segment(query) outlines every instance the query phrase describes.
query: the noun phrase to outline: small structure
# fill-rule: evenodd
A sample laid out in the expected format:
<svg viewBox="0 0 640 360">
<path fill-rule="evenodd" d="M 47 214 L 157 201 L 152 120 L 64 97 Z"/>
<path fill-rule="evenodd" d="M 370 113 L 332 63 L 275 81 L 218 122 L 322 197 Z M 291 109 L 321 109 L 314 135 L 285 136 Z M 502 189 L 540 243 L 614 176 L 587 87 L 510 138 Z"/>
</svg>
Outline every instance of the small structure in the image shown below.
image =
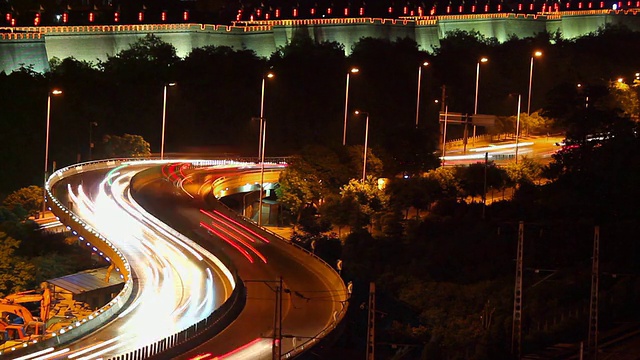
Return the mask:
<svg viewBox="0 0 640 360">
<path fill-rule="evenodd" d="M 52 286 L 52 293 L 54 298 L 67 300 L 87 304 L 88 308 L 95 309 L 100 308 L 106 304 L 121 291 L 124 285 L 124 281 L 118 275 L 108 276 L 109 269 L 106 267 L 85 271 L 46 281 Z"/>
</svg>

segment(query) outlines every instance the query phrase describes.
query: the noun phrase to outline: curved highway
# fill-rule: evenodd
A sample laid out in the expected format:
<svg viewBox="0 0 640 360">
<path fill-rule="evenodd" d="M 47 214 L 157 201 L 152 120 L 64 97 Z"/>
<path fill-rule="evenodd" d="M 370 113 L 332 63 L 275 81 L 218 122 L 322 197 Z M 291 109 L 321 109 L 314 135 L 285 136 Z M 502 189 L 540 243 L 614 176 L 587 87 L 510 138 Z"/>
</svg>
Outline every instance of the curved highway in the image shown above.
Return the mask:
<svg viewBox="0 0 640 360">
<path fill-rule="evenodd" d="M 127 307 L 102 328 L 69 345 L 48 349 L 44 355 L 25 356 L 24 359 L 70 358 L 75 359 L 140 358 L 148 357 L 134 351 L 172 335 L 207 317 L 227 299 L 235 284 L 230 271 L 209 250 L 231 260 L 246 287 L 246 306 L 234 322 L 217 336 L 181 357 L 205 359 L 209 357 L 267 359 L 272 358 L 272 350 L 287 358 L 308 348 L 334 328 L 345 313 L 347 296 L 344 284 L 335 271 L 316 257 L 264 230 L 220 204 L 214 196 L 216 180 L 260 172 L 257 166 L 220 166 L 199 168 L 162 165 L 152 162 L 132 161 L 99 166 L 62 177 L 51 189 L 56 198 L 71 209 L 75 215 L 107 238 L 129 261 L 135 286 Z M 131 182 L 136 173 L 140 179 L 136 190 L 132 192 Z M 281 347 L 272 346 L 274 338 L 282 338 Z"/>
</svg>

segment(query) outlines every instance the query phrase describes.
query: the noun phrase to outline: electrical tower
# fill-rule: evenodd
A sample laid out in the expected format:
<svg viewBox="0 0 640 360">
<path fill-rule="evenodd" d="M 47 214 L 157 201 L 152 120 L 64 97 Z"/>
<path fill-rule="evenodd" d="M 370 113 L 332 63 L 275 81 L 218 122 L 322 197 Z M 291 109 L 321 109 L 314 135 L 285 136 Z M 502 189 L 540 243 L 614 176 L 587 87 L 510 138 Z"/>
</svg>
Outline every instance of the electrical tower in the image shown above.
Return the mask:
<svg viewBox="0 0 640 360">
<path fill-rule="evenodd" d="M 593 256 L 592 263 L 592 275 L 590 305 L 590 310 L 589 329 L 587 350 L 591 359 L 596 360 L 597 358 L 598 344 L 598 305 L 599 283 L 599 226 L 595 226 L 594 231 Z"/>
<path fill-rule="evenodd" d="M 369 298 L 368 315 L 367 339 L 366 360 L 374 360 L 375 336 L 375 282 L 370 282 Z"/>
<path fill-rule="evenodd" d="M 520 359 L 521 353 L 522 306 L 522 285 L 523 281 L 522 277 L 523 273 L 523 238 L 524 222 L 520 220 L 518 230 L 518 237 L 517 252 L 514 297 L 513 319 L 512 334 L 512 353 L 516 359 Z"/>
</svg>

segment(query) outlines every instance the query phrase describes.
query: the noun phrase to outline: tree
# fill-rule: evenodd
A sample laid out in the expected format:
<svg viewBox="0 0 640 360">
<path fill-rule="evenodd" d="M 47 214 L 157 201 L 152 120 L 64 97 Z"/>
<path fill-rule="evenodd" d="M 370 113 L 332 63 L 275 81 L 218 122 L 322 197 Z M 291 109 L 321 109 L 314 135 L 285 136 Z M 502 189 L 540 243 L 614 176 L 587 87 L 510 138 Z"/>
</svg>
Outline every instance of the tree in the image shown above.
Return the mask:
<svg viewBox="0 0 640 360">
<path fill-rule="evenodd" d="M 362 215 L 357 217 L 358 222 L 350 224 L 353 229 L 361 228 L 372 223 L 372 221 L 384 208 L 388 201 L 388 196 L 378 185 L 377 179 L 368 175 L 364 183 L 359 180 L 352 179 L 348 184 L 344 185 L 341 189 L 341 195 L 343 199 L 352 199 L 359 205 L 359 209 L 358 213 Z"/>
<path fill-rule="evenodd" d="M 292 213 L 295 220 L 295 225 L 299 223 L 304 208 L 311 205 L 316 209 L 323 194 L 323 186 L 312 166 L 301 157 L 292 157 L 286 169 L 280 174 L 279 181 L 280 186 L 276 190 L 276 194 L 280 203 Z"/>
<path fill-rule="evenodd" d="M 114 135 L 106 135 L 103 137 L 102 148 L 102 152 L 105 158 L 113 158 L 122 157 L 126 158 L 135 157 L 148 157 L 151 155 L 150 144 L 144 140 L 141 136 L 137 135 L 125 134 L 122 137 Z"/>
<path fill-rule="evenodd" d="M 28 187 L 20 189 L 8 195 L 3 201 L 3 205 L 13 211 L 14 213 L 19 214 L 24 210 L 30 216 L 35 216 L 42 209 L 43 195 L 43 188 L 33 185 Z"/>
<path fill-rule="evenodd" d="M 8 236 L 5 232 L 0 232 L 0 296 L 5 296 L 11 293 L 27 290 L 28 284 L 33 280 L 35 272 L 35 266 L 15 255 L 15 251 L 20 247 L 20 241 Z"/>
<path fill-rule="evenodd" d="M 540 179 L 543 170 L 543 166 L 539 162 L 532 158 L 525 156 L 520 158 L 518 163 L 512 162 L 508 163 L 505 167 L 505 170 L 509 178 L 513 183 L 520 184 L 526 183 L 529 184 L 533 184 Z"/>
</svg>

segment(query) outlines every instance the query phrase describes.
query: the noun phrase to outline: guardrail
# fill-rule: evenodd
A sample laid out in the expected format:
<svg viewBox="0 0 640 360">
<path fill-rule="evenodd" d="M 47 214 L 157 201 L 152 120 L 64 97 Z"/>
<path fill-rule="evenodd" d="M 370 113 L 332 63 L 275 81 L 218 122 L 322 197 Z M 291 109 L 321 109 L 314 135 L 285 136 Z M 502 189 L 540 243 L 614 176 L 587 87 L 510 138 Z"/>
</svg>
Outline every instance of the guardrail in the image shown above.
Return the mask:
<svg viewBox="0 0 640 360">
<path fill-rule="evenodd" d="M 3 350 L 0 354 L 16 356 L 20 354 L 30 353 L 40 349 L 44 349 L 66 343 L 83 336 L 101 326 L 120 311 L 129 300 L 134 286 L 131 276 L 131 270 L 129 262 L 120 251 L 95 229 L 88 224 L 84 222 L 54 197 L 51 191 L 51 186 L 61 180 L 70 173 L 79 173 L 85 171 L 89 168 L 95 168 L 104 162 L 97 162 L 93 164 L 85 164 L 66 167 L 55 172 L 49 178 L 45 184 L 46 202 L 56 217 L 80 240 L 95 251 L 107 261 L 115 265 L 115 269 L 125 281 L 124 287 L 111 301 L 88 316 L 78 320 L 74 323 L 54 333 L 46 334 L 40 340 L 30 340 Z"/>
</svg>

